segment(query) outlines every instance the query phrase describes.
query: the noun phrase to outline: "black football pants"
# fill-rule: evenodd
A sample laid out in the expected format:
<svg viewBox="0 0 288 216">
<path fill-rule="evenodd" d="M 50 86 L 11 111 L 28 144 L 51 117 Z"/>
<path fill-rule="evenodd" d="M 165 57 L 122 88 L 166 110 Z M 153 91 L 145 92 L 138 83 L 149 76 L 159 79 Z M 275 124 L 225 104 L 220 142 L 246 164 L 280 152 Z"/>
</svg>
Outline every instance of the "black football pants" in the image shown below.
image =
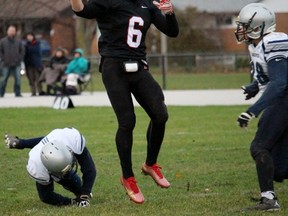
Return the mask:
<svg viewBox="0 0 288 216">
<path fill-rule="evenodd" d="M 266 191 L 274 191 L 274 187 L 273 180 L 280 182 L 288 178 L 288 94 L 284 97 L 279 99 L 272 105 L 267 108 L 263 113 L 259 121 L 258 125 L 258 129 L 256 133 L 255 137 L 251 144 L 251 149 L 250 147 L 251 154 L 255 161 L 256 165 L 257 172 L 259 184 L 261 192 Z"/>
<path fill-rule="evenodd" d="M 133 102 L 131 92 L 137 101 L 143 108 L 151 119 L 147 130 L 147 150 L 146 163 L 149 165 L 156 163 L 163 139 L 165 130 L 165 125 L 168 118 L 168 114 L 166 106 L 164 103 L 164 96 L 161 88 L 151 75 L 147 69 L 140 63 L 140 67 L 138 72 L 124 72 L 123 59 L 111 58 L 105 58 L 102 63 L 101 72 L 102 70 L 102 79 L 112 106 L 116 114 L 118 122 L 118 129 L 116 135 L 116 145 L 121 164 L 122 172 L 125 179 L 134 175 L 132 168 L 132 157 L 133 131 L 136 121 Z"/>
</svg>

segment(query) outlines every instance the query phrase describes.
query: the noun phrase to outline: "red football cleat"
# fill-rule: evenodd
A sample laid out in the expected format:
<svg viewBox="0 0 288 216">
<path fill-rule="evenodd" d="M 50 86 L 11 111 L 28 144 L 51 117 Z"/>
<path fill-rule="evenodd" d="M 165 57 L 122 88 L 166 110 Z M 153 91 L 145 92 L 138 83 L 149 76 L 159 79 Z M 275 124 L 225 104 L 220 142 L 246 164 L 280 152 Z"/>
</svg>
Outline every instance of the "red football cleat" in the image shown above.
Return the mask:
<svg viewBox="0 0 288 216">
<path fill-rule="evenodd" d="M 144 197 L 142 193 L 137 185 L 137 183 L 134 177 L 130 177 L 127 179 L 126 179 L 123 177 L 120 178 L 121 183 L 126 191 L 127 193 L 127 194 L 132 201 L 138 204 L 142 204 L 144 201 Z"/>
<path fill-rule="evenodd" d="M 143 174 L 146 175 L 150 175 L 156 183 L 159 186 L 163 188 L 168 188 L 170 187 L 170 183 L 168 181 L 161 172 L 162 167 L 158 166 L 157 163 L 156 163 L 151 166 L 149 166 L 145 163 L 144 163 L 141 169 Z"/>
</svg>

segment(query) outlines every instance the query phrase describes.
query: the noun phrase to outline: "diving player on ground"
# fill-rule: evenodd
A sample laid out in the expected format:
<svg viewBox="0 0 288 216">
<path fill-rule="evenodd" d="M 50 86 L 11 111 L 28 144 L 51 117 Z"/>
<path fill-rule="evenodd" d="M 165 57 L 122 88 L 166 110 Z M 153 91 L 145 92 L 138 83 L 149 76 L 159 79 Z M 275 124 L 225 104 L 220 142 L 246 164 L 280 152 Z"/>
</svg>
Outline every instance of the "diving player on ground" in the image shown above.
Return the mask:
<svg viewBox="0 0 288 216">
<path fill-rule="evenodd" d="M 96 169 L 92 158 L 88 150 L 85 145 L 85 138 L 76 128 L 64 128 L 62 129 L 54 129 L 47 136 L 28 139 L 21 139 L 12 135 L 5 134 L 5 142 L 8 148 L 19 149 L 30 148 L 29 157 L 27 168 L 28 173 L 36 182 L 36 186 L 40 200 L 48 204 L 60 206 L 65 205 L 75 205 L 81 207 L 86 207 L 90 205 L 89 200 L 92 194 L 91 192 L 96 176 Z M 74 198 L 69 198 L 54 192 L 54 182 L 58 183 L 71 192 L 77 197 Z M 80 168 L 83 175 L 81 180 L 77 173 L 78 164 L 79 162 Z"/>
</svg>

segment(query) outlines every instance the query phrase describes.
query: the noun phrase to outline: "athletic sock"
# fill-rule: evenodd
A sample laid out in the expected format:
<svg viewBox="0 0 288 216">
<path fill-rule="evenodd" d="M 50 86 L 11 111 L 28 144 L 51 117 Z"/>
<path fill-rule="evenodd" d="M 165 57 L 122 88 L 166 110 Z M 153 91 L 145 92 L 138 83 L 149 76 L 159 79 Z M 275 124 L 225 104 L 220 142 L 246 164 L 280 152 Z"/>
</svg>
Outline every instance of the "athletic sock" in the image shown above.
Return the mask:
<svg viewBox="0 0 288 216">
<path fill-rule="evenodd" d="M 276 196 L 274 191 L 263 191 L 265 192 L 261 192 L 261 197 L 264 197 L 268 199 L 274 199 Z"/>
</svg>

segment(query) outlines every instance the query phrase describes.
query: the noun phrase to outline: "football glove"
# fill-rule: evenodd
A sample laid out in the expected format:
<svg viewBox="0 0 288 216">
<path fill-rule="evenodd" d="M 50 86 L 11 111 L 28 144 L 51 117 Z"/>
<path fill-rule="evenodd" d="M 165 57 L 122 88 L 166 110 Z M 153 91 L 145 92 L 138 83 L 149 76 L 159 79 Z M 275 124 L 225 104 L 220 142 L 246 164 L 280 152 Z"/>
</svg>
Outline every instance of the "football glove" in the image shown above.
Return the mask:
<svg viewBox="0 0 288 216">
<path fill-rule="evenodd" d="M 255 82 L 251 83 L 252 84 L 246 86 L 242 86 L 241 88 L 244 92 L 242 93 L 246 95 L 245 101 L 246 100 L 248 100 L 257 95 L 259 91 L 258 83 L 256 82 Z"/>
<path fill-rule="evenodd" d="M 5 143 L 7 147 L 12 149 L 12 148 L 16 149 L 14 148 L 19 149 L 23 149 L 23 147 L 20 143 L 19 138 L 16 136 L 11 135 L 7 134 L 5 134 L 4 139 L 5 139 Z"/>
<path fill-rule="evenodd" d="M 153 4 L 160 10 L 163 11 L 164 14 L 173 14 L 174 10 L 173 11 L 173 6 L 170 0 L 160 0 L 160 2 L 154 1 L 153 0 Z"/>
<path fill-rule="evenodd" d="M 72 205 L 75 205 L 79 207 L 84 207 L 82 208 L 88 207 L 90 206 L 89 195 L 83 195 L 79 196 L 75 197 L 77 198 L 72 199 Z"/>
<path fill-rule="evenodd" d="M 248 126 L 248 122 L 256 116 L 254 114 L 247 111 L 248 112 L 244 112 L 239 115 L 237 120 L 238 124 L 241 128 L 246 128 Z"/>
</svg>

